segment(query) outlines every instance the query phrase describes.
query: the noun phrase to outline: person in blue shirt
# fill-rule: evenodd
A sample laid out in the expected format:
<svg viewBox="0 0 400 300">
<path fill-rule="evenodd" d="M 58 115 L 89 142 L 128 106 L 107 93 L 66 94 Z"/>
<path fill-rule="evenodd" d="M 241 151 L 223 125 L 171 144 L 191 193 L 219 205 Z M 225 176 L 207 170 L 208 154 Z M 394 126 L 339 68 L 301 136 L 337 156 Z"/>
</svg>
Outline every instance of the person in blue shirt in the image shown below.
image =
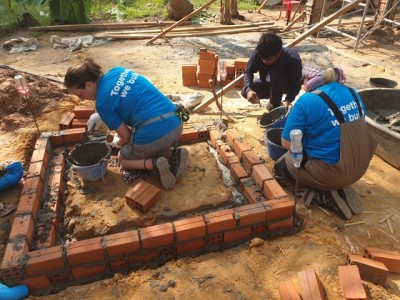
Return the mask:
<svg viewBox="0 0 400 300">
<path fill-rule="evenodd" d="M 290 133 L 294 128 L 302 131 L 303 160 L 299 168 L 295 167 L 289 151 L 276 161 L 274 169 L 276 175 L 297 180 L 300 185 L 321 191 L 321 196 L 317 200 L 320 205 L 333 209 L 346 219 L 350 219 L 353 213 L 361 213 L 361 203 L 355 203 L 356 199 L 342 199 L 337 192 L 359 180 L 365 173 L 374 154 L 376 143 L 371 137 L 364 119 L 365 115 L 365 109 L 362 100 L 356 91 L 340 83 L 341 77 L 337 68 L 328 68 L 323 73 L 324 85 L 318 87 L 315 91 L 306 93 L 300 96 L 293 106 L 289 114 L 281 136 L 282 146 L 287 149 L 291 148 Z"/>
<path fill-rule="evenodd" d="M 301 89 L 302 71 L 302 62 L 298 53 L 294 50 L 290 48 L 286 48 L 282 46 L 282 39 L 274 33 L 267 32 L 261 36 L 255 49 L 252 53 L 248 61 L 244 75 L 244 86 L 240 94 L 252 104 L 260 103 L 260 99 L 270 99 L 270 104 L 275 108 L 282 105 L 287 106 L 295 99 Z M 259 74 L 259 78 L 254 79 L 257 72 Z M 282 98 L 285 93 L 285 99 Z"/>
<path fill-rule="evenodd" d="M 115 147 L 121 147 L 118 157 L 120 165 L 128 169 L 155 170 L 159 173 L 162 185 L 167 189 L 172 189 L 176 183 L 176 179 L 185 173 L 188 156 L 188 151 L 183 148 L 172 149 L 178 143 L 183 129 L 182 123 L 176 114 L 176 106 L 147 79 L 133 70 L 117 66 L 103 74 L 101 66 L 91 58 L 87 58 L 82 65 L 73 66 L 68 69 L 65 76 L 64 83 L 71 93 L 83 99 L 95 100 L 97 113 L 110 130 L 115 130 L 117 134 L 111 145 Z"/>
</svg>

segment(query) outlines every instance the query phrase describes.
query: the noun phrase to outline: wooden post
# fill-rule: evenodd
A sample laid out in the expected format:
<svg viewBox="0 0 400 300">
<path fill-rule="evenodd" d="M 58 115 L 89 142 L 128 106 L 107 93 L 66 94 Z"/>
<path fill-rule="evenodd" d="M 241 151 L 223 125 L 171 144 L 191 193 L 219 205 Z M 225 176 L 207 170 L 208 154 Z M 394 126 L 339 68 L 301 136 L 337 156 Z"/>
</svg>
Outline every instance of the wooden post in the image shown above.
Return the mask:
<svg viewBox="0 0 400 300">
<path fill-rule="evenodd" d="M 216 98 L 214 95 L 208 98 L 205 102 L 200 104 L 194 108 L 192 112 L 195 113 L 196 113 L 209 106 L 212 102 L 217 100 L 217 98 L 231 90 L 235 88 L 236 84 L 241 80 L 243 79 L 244 75 L 244 73 L 237 77 L 231 82 L 225 86 L 224 87 L 221 92 L 221 90 L 219 90 L 216 94 Z"/>
<path fill-rule="evenodd" d="M 160 37 L 165 35 L 166 33 L 170 31 L 174 28 L 178 26 L 182 23 L 196 14 L 201 11 L 205 9 L 217 0 L 210 0 L 208 3 L 202 6 L 191 13 L 184 17 L 180 20 L 174 24 L 167 28 L 162 32 L 156 36 L 150 39 L 146 44 L 147 45 L 151 44 L 154 41 Z"/>
</svg>

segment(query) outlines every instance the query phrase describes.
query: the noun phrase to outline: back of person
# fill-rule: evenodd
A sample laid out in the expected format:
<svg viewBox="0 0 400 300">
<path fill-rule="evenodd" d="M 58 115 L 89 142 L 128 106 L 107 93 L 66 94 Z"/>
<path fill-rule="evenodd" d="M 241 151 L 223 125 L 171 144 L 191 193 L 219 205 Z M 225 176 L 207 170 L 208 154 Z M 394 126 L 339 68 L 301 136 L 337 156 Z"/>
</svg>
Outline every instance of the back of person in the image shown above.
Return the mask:
<svg viewBox="0 0 400 300">
<path fill-rule="evenodd" d="M 315 158 L 330 164 L 334 164 L 338 162 L 340 157 L 340 124 L 336 117 L 328 106 L 317 93 L 306 93 L 301 96 L 293 107 L 285 126 L 282 136 L 290 141 L 290 131 L 293 129 L 300 129 L 303 133 L 303 148 L 309 158 Z M 323 92 L 329 96 L 342 113 L 346 122 L 352 122 L 360 118 L 357 104 L 348 88 L 340 83 L 333 82 L 326 85 L 319 87 L 318 90 Z M 363 103 L 359 100 L 363 111 L 363 115 L 365 115 L 365 111 Z M 303 116 L 307 116 L 306 120 L 303 120 Z"/>
</svg>

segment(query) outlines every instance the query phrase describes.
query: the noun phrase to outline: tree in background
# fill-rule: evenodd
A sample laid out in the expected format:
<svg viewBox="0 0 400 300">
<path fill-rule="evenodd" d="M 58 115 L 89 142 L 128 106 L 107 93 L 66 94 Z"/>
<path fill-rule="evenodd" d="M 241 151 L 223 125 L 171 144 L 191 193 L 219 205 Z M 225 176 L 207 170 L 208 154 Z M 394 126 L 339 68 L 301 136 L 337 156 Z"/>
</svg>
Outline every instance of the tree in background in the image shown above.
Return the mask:
<svg viewBox="0 0 400 300">
<path fill-rule="evenodd" d="M 170 0 L 169 3 L 168 9 L 168 13 L 170 18 L 175 20 L 179 20 L 186 16 L 192 12 L 194 11 L 193 6 L 188 0 Z"/>
</svg>

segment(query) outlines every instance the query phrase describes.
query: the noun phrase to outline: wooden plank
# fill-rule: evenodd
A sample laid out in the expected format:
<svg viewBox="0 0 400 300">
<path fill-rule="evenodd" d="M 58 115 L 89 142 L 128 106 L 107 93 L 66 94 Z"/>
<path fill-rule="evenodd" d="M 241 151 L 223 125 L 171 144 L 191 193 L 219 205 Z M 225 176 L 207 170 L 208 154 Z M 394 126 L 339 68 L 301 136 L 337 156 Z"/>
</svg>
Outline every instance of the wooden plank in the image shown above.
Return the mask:
<svg viewBox="0 0 400 300">
<path fill-rule="evenodd" d="M 47 31 L 91 31 L 110 30 L 131 28 L 144 27 L 149 27 L 162 25 L 163 26 L 169 26 L 176 22 L 168 21 L 163 21 L 159 22 L 136 22 L 114 23 L 87 24 L 77 24 L 61 25 L 41 26 L 29 27 L 30 30 Z M 189 25 L 193 24 L 189 21 L 180 23 L 180 25 Z"/>
<path fill-rule="evenodd" d="M 283 47 L 292 47 L 296 45 L 307 37 L 321 29 L 321 28 L 332 21 L 355 7 L 364 0 L 355 0 L 355 1 L 348 4 L 336 12 L 325 18 L 321 21 L 313 26 L 302 34 L 286 45 Z"/>
<path fill-rule="evenodd" d="M 171 38 L 176 37 L 192 37 L 207 36 L 225 34 L 232 34 L 248 32 L 267 31 L 273 29 L 278 29 L 279 27 L 271 25 L 269 26 L 264 26 L 243 28 L 233 29 L 229 29 L 210 31 L 181 32 L 172 32 L 165 35 L 165 37 Z M 139 30 L 138 33 L 124 34 L 126 33 L 119 34 L 115 34 L 111 32 L 109 33 L 104 33 L 93 35 L 96 37 L 110 38 L 119 39 L 144 39 L 149 38 L 154 35 L 150 33 L 142 33 L 141 34 Z"/>
<path fill-rule="evenodd" d="M 216 93 L 217 98 L 214 95 L 209 97 L 209 98 L 197 106 L 191 111 L 194 113 L 196 113 L 202 110 L 207 107 L 213 102 L 219 97 L 222 95 L 235 88 L 236 84 L 242 80 L 244 76 L 244 74 L 241 74 L 231 82 L 218 91 Z"/>
<path fill-rule="evenodd" d="M 201 11 L 205 9 L 217 0 L 210 0 L 209 2 L 197 9 L 191 13 L 184 17 L 180 20 L 174 24 L 167 28 L 165 30 L 149 40 L 146 44 L 147 45 L 151 44 L 153 42 L 160 37 L 164 36 L 166 33 L 170 31 L 177 26 L 178 26 L 188 19 L 195 15 Z"/>
</svg>

